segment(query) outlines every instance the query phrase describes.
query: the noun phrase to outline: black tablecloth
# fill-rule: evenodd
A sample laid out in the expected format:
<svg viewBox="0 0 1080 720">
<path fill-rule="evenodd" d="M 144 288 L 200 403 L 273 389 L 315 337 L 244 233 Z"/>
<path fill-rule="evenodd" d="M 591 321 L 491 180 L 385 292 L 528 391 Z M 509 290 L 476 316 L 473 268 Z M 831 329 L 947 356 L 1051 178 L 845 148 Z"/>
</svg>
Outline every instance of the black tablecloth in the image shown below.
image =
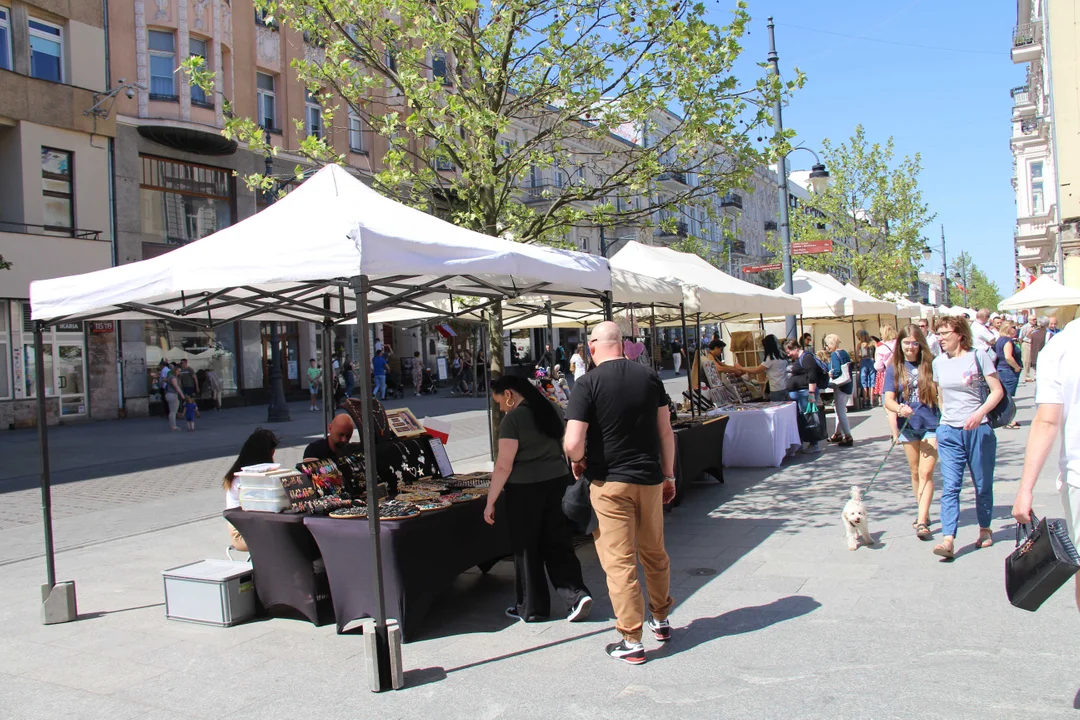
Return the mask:
<svg viewBox="0 0 1080 720">
<path fill-rule="evenodd" d="M 415 638 L 423 618 L 440 592 L 452 584 L 457 576 L 475 565 L 486 571 L 499 559 L 511 554 L 509 532 L 505 520 L 489 527 L 483 520 L 484 501 L 478 500 L 406 520 L 380 522 L 380 537 L 383 566 L 383 585 L 387 616 L 399 620 L 405 641 Z M 372 584 L 373 572 L 368 521 L 309 516 L 304 521 L 321 550 L 329 579 L 339 633 L 352 621 L 375 616 L 376 604 Z M 501 497 L 496 512 L 496 517 L 507 518 Z"/>
<path fill-rule="evenodd" d="M 250 551 L 256 592 L 261 604 L 272 614 L 277 606 L 291 608 L 318 626 L 332 622 L 333 612 L 327 575 L 320 567 L 317 572 L 316 563 L 320 558 L 319 548 L 303 523 L 305 516 L 249 511 L 236 508 L 224 511 L 224 516 L 242 535 Z"/>
<path fill-rule="evenodd" d="M 700 479 L 707 472 L 723 482 L 723 445 L 728 418 L 724 416 L 706 423 L 696 423 L 686 427 L 675 429 L 676 449 L 676 498 L 672 505 L 678 505 L 689 484 Z"/>
</svg>

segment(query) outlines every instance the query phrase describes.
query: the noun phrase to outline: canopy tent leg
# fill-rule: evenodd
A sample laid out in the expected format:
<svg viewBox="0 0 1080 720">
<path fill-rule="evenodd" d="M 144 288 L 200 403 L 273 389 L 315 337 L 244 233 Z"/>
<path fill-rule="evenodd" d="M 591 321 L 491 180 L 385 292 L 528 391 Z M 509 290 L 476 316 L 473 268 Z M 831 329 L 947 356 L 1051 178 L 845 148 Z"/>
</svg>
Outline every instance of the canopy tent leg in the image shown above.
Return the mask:
<svg viewBox="0 0 1080 720">
<path fill-rule="evenodd" d="M 859 372 L 857 367 L 853 367 L 852 377 L 853 383 L 853 408 L 858 411 L 862 409 L 860 389 L 859 378 Z M 854 316 L 851 321 L 852 329 L 852 339 L 853 337 L 852 353 L 857 353 L 858 345 Z M 854 366 L 855 362 L 856 355 L 853 356 L 852 365 Z"/>
<path fill-rule="evenodd" d="M 605 320 L 609 321 L 613 321 L 613 300 L 611 291 L 605 291 L 603 297 L 603 309 Z"/>
<path fill-rule="evenodd" d="M 763 334 L 765 333 L 765 326 L 763 316 L 763 314 L 759 314 L 759 320 L 760 328 Z"/>
<path fill-rule="evenodd" d="M 74 581 L 57 583 L 56 579 L 51 500 L 51 477 L 48 440 L 47 413 L 44 370 L 43 323 L 34 322 L 34 366 L 38 433 L 41 458 L 41 498 L 43 518 L 47 583 L 41 586 L 42 604 L 42 623 L 47 625 L 72 621 L 78 618 Z"/>
<path fill-rule="evenodd" d="M 553 330 L 552 307 L 550 300 L 545 303 L 546 307 L 547 331 L 547 345 L 551 352 L 552 374 L 554 376 L 555 354 L 555 347 Z"/>
<path fill-rule="evenodd" d="M 489 449 L 493 463 L 496 459 L 495 444 L 495 438 L 494 434 L 491 430 L 492 426 L 492 411 L 493 401 L 491 388 L 490 365 L 490 357 L 483 364 L 483 371 L 486 401 L 486 407 L 488 420 L 489 438 Z M 491 350 L 490 344 L 487 340 L 489 332 L 487 316 L 487 311 L 481 311 L 480 342 L 483 344 L 480 346 L 488 348 L 486 355 L 490 355 Z"/>
<path fill-rule="evenodd" d="M 690 395 L 690 406 L 691 416 L 695 416 L 695 407 L 694 388 L 692 380 L 692 361 L 690 356 L 687 329 L 685 315 L 684 303 L 679 303 L 682 338 L 682 345 L 687 357 L 687 365 L 686 369 L 687 375 L 688 388 Z"/>
<path fill-rule="evenodd" d="M 391 661 L 384 594 L 378 504 L 378 480 L 373 418 L 373 391 L 371 374 L 367 369 L 370 356 L 368 312 L 368 297 L 370 290 L 370 281 L 366 275 L 352 277 L 352 284 L 355 295 L 359 344 L 360 385 L 362 412 L 362 444 L 364 449 L 368 510 L 368 521 L 373 567 L 373 586 L 376 602 L 375 635 L 375 655 L 369 658 L 372 670 L 372 691 L 379 691 L 391 688 Z M 401 667 L 399 657 L 395 667 Z M 400 652 L 400 645 L 394 648 Z"/>
<path fill-rule="evenodd" d="M 805 329 L 804 318 L 800 315 L 799 319 L 800 329 L 800 338 L 797 339 L 801 341 L 801 336 L 805 334 Z"/>
<path fill-rule="evenodd" d="M 655 320 L 655 303 L 650 305 L 650 346 L 649 350 L 650 354 L 650 363 L 656 372 L 659 373 L 659 360 L 660 354 L 658 349 L 657 334 L 657 330 Z"/>
<path fill-rule="evenodd" d="M 323 325 L 323 366 L 322 385 L 324 424 L 324 437 L 328 436 L 328 427 L 333 418 L 334 409 L 333 404 L 333 355 L 331 350 L 332 336 L 332 330 L 328 319 Z"/>
</svg>

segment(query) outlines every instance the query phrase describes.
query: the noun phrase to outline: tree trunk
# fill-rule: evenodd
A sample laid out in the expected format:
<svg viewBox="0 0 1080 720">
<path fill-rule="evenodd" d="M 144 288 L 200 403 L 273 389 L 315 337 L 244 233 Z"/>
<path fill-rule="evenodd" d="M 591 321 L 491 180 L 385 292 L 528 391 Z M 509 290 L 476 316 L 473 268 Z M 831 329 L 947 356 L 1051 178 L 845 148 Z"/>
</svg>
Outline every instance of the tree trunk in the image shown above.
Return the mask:
<svg viewBox="0 0 1080 720">
<path fill-rule="evenodd" d="M 490 382 L 493 383 L 495 379 L 503 374 L 504 366 L 503 325 L 502 302 L 491 306 L 488 318 L 488 330 L 489 346 L 487 350 L 487 354 L 490 366 Z M 490 409 L 490 432 L 493 460 L 497 460 L 498 442 L 497 444 L 498 430 L 503 416 L 492 396 L 490 385 L 485 391 Z"/>
</svg>

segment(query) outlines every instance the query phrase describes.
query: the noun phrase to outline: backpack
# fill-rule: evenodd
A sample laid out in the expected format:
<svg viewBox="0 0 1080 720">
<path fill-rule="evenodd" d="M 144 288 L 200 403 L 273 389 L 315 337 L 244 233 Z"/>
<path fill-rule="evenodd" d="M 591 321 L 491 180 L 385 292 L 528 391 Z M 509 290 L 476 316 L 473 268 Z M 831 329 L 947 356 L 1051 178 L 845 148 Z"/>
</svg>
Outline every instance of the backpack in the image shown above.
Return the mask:
<svg viewBox="0 0 1080 720">
<path fill-rule="evenodd" d="M 819 369 L 821 376 L 826 382 L 831 376 L 831 369 L 829 364 L 822 360 L 815 353 L 811 353 Z"/>
</svg>

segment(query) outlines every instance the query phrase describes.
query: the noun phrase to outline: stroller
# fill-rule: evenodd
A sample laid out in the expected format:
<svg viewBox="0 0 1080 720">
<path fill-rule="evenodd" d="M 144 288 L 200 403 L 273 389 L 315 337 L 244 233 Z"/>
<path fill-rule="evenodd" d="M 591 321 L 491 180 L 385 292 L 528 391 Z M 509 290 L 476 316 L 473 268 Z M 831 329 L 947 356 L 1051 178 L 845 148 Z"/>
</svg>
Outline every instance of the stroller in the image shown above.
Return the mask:
<svg viewBox="0 0 1080 720">
<path fill-rule="evenodd" d="M 426 365 L 423 369 L 423 374 L 421 383 L 420 394 L 425 395 L 430 394 L 434 395 L 439 391 L 434 377 L 430 369 Z"/>
<path fill-rule="evenodd" d="M 405 389 L 401 380 L 401 373 L 392 371 L 387 373 L 386 380 L 386 397 L 389 399 L 403 399 L 405 396 Z"/>
</svg>

